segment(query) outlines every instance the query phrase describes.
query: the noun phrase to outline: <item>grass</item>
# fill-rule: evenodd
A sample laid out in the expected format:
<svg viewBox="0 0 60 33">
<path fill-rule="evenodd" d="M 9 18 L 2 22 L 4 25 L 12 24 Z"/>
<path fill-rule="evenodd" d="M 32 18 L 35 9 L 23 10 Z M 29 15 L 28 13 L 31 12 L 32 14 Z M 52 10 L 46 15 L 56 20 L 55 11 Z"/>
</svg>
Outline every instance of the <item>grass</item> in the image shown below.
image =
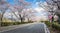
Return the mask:
<svg viewBox="0 0 60 33">
<path fill-rule="evenodd" d="M 60 33 L 60 31 L 55 29 L 51 27 L 48 27 L 50 31 L 50 33 Z"/>
<path fill-rule="evenodd" d="M 45 23 L 48 27 L 51 33 L 60 33 L 60 24 L 59 24 L 56 22 L 52 23 L 45 21 Z"/>
<path fill-rule="evenodd" d="M 1 22 L 1 27 L 5 26 L 16 25 L 22 24 L 33 23 L 31 22 Z"/>
<path fill-rule="evenodd" d="M 53 23 L 52 24 L 52 28 L 54 28 L 58 30 L 60 30 L 60 24 L 59 24 L 55 22 Z"/>
</svg>

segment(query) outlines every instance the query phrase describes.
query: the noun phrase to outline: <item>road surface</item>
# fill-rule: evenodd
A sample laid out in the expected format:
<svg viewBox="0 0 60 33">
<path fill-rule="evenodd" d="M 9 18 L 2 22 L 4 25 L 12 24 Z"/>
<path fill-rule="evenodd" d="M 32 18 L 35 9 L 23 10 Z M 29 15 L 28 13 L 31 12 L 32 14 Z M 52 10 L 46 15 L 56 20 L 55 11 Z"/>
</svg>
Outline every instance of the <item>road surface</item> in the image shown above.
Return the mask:
<svg viewBox="0 0 60 33">
<path fill-rule="evenodd" d="M 45 29 L 43 24 L 41 23 L 34 23 L 23 27 L 11 30 L 2 32 L 0 33 L 45 33 Z"/>
</svg>

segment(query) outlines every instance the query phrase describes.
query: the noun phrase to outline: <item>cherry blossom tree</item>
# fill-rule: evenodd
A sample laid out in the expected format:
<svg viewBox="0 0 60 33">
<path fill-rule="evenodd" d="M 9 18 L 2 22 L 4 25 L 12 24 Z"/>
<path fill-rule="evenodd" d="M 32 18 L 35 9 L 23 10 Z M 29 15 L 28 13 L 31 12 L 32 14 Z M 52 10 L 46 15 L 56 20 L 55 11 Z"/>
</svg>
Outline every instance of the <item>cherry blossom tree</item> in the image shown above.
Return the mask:
<svg viewBox="0 0 60 33">
<path fill-rule="evenodd" d="M 49 5 L 56 6 L 56 8 L 55 12 L 56 10 L 55 14 L 58 15 L 59 19 L 58 20 L 60 24 L 60 0 L 46 0 L 47 4 Z"/>
<path fill-rule="evenodd" d="M 25 8 L 22 12 L 23 15 L 26 19 L 27 17 L 28 22 L 29 22 L 31 18 L 36 16 L 35 13 L 37 13 L 34 9 L 30 8 L 26 9 Z"/>
<path fill-rule="evenodd" d="M 23 21 L 25 18 L 24 17 L 26 16 L 22 16 L 22 12 L 24 8 L 25 9 L 29 7 L 30 5 L 30 3 L 26 2 L 23 0 L 19 0 L 17 1 L 15 0 L 16 4 L 15 4 L 14 8 L 17 9 L 19 17 L 21 18 L 19 18 L 21 21 L 22 23 Z"/>
<path fill-rule="evenodd" d="M 4 0 L 0 0 L 0 6 L 1 16 L 0 17 L 1 23 L 4 15 L 4 14 L 8 8 L 9 6 L 9 4 Z"/>
</svg>

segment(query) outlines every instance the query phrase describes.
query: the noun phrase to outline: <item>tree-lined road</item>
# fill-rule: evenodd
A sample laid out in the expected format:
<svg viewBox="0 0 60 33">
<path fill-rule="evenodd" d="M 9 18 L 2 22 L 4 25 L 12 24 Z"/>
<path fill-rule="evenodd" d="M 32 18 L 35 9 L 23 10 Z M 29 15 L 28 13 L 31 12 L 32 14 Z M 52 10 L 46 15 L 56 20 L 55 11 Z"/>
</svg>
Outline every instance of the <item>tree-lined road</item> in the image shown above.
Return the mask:
<svg viewBox="0 0 60 33">
<path fill-rule="evenodd" d="M 45 33 L 45 31 L 44 24 L 42 23 L 32 23 L 32 24 L 19 28 L 7 31 L 1 32 L 2 33 Z"/>
</svg>

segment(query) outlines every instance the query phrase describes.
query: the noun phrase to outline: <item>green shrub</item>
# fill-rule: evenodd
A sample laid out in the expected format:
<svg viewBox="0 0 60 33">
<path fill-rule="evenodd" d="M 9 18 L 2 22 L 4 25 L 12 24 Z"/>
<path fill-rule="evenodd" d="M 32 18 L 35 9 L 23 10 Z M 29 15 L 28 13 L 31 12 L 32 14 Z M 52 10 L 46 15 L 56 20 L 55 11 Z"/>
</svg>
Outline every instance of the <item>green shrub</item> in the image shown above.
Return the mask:
<svg viewBox="0 0 60 33">
<path fill-rule="evenodd" d="M 1 22 L 1 26 L 6 26 L 13 25 L 17 25 L 21 24 L 32 23 L 30 22 Z"/>
<path fill-rule="evenodd" d="M 51 23 L 47 21 L 44 23 L 48 26 L 52 25 L 51 24 Z"/>
<path fill-rule="evenodd" d="M 46 22 L 50 22 L 48 21 L 43 21 Z"/>
<path fill-rule="evenodd" d="M 10 22 L 1 22 L 1 26 L 8 26 L 13 24 Z"/>
<path fill-rule="evenodd" d="M 14 25 L 18 25 L 22 23 L 19 22 L 1 22 L 1 26 L 5 26 Z"/>
<path fill-rule="evenodd" d="M 52 28 L 54 28 L 58 30 L 60 30 L 60 24 L 56 23 L 52 23 Z"/>
<path fill-rule="evenodd" d="M 21 22 L 21 24 L 30 23 L 28 22 Z"/>
<path fill-rule="evenodd" d="M 43 22 L 45 21 L 41 21 L 39 22 Z"/>
<path fill-rule="evenodd" d="M 30 20 L 29 22 L 28 20 L 28 23 L 32 23 L 34 22 Z"/>
<path fill-rule="evenodd" d="M 19 22 L 13 22 L 13 25 L 18 25 L 22 23 Z"/>
</svg>

